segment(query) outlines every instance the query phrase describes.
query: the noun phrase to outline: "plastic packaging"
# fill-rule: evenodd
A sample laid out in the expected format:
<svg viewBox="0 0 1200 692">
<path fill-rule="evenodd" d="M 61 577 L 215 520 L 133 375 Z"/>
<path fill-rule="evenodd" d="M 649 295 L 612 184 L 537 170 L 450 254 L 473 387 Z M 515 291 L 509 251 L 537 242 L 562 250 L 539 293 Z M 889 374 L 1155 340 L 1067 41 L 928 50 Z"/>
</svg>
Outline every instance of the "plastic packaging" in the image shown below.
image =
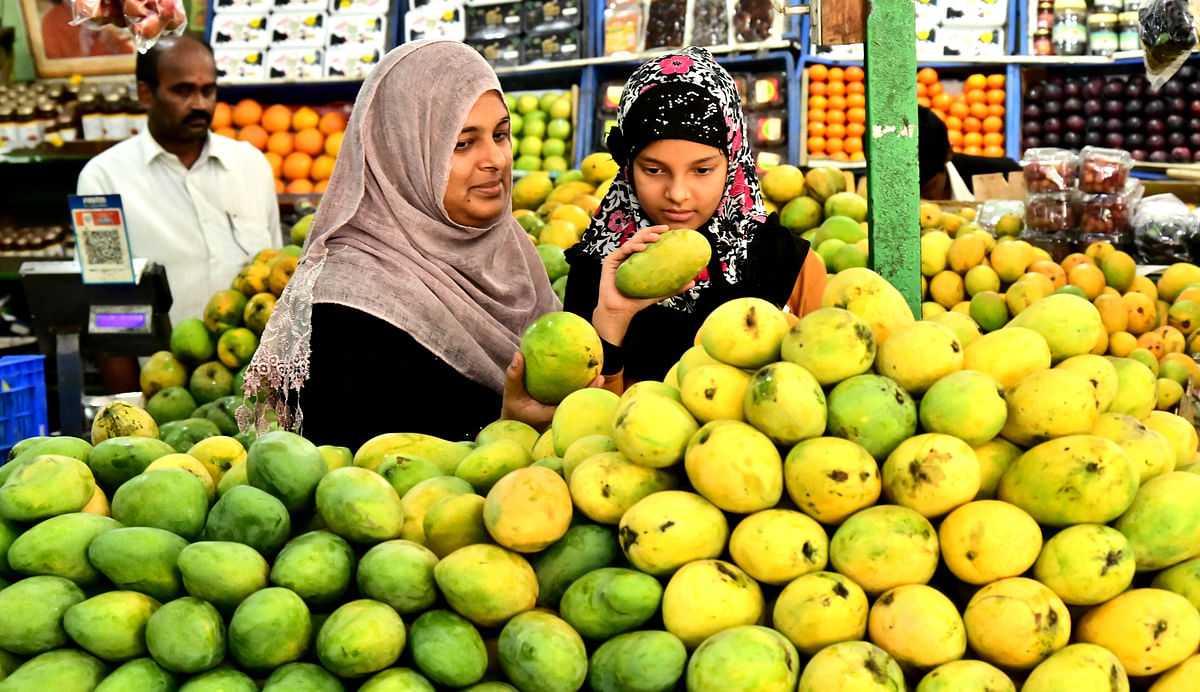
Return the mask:
<svg viewBox="0 0 1200 692">
<path fill-rule="evenodd" d="M 1097 241 L 1107 241 L 1120 248 L 1132 249 L 1133 245 L 1131 236 L 1133 213 L 1141 199 L 1144 189 L 1140 182 L 1132 180 L 1121 194 L 1081 194 L 1080 239 L 1084 246 Z"/>
<path fill-rule="evenodd" d="M 731 0 L 732 39 L 738 43 L 752 43 L 780 38 L 783 30 L 783 14 L 775 9 L 771 0 Z"/>
<path fill-rule="evenodd" d="M 647 12 L 644 45 L 645 50 L 664 47 L 681 47 L 684 43 L 687 12 L 687 0 L 650 0 Z"/>
<path fill-rule="evenodd" d="M 471 40 L 467 43 L 478 52 L 494 67 L 510 67 L 522 64 L 522 37 L 518 36 L 504 38 Z"/>
<path fill-rule="evenodd" d="M 85 24 L 94 29 L 109 25 L 127 29 L 133 39 L 134 45 L 140 53 L 146 53 L 161 37 L 181 35 L 187 29 L 187 16 L 182 3 L 177 0 L 67 0 L 71 5 L 73 18 L 70 24 L 77 25 Z"/>
<path fill-rule="evenodd" d="M 644 20 L 641 1 L 633 2 L 618 2 L 606 8 L 604 17 L 605 27 L 605 55 L 625 55 L 641 52 L 644 34 Z"/>
<path fill-rule="evenodd" d="M 1072 233 L 1078 226 L 1074 192 L 1048 192 L 1046 193 L 1035 193 L 1028 195 L 1025 207 L 1026 217 L 1026 230 L 1038 234 L 1052 234 L 1057 236 Z"/>
<path fill-rule="evenodd" d="M 692 33 L 689 45 L 708 46 L 722 45 L 730 43 L 730 24 L 727 0 L 692 0 Z"/>
<path fill-rule="evenodd" d="M 1068 150 L 1059 148 L 1044 147 L 1027 149 L 1020 163 L 1022 167 L 1028 191 L 1035 193 L 1068 191 L 1074 187 L 1077 174 L 1078 159 L 1075 154 Z"/>
<path fill-rule="evenodd" d="M 1195 219 L 1186 205 L 1173 194 L 1160 194 L 1142 199 L 1133 219 L 1133 233 L 1137 259 L 1144 264 L 1169 264 L 1177 262 L 1191 262 L 1193 256 L 1189 247 L 1197 234 Z"/>
<path fill-rule="evenodd" d="M 977 211 L 976 221 L 982 228 L 996 235 L 997 225 L 1001 218 L 1011 215 L 1015 215 L 1023 219 L 1025 215 L 1025 204 L 1024 200 L 991 199 L 984 202 Z"/>
<path fill-rule="evenodd" d="M 1193 17 L 1187 0 L 1148 0 L 1138 9 L 1142 46 L 1145 52 L 1146 73 L 1152 89 L 1158 89 L 1175 74 L 1197 44 L 1197 34 Z"/>
<path fill-rule="evenodd" d="M 1134 161 L 1129 152 L 1123 150 L 1086 146 L 1080 151 L 1079 166 L 1079 188 L 1081 192 L 1115 194 L 1124 190 Z"/>
<path fill-rule="evenodd" d="M 559 31 L 580 27 L 582 23 L 583 6 L 580 0 L 526 0 L 521 3 L 522 24 L 525 34 Z"/>
<path fill-rule="evenodd" d="M 522 3 L 515 1 L 483 6 L 469 6 L 465 8 L 467 38 L 473 40 L 496 39 L 518 36 L 522 33 Z"/>
</svg>

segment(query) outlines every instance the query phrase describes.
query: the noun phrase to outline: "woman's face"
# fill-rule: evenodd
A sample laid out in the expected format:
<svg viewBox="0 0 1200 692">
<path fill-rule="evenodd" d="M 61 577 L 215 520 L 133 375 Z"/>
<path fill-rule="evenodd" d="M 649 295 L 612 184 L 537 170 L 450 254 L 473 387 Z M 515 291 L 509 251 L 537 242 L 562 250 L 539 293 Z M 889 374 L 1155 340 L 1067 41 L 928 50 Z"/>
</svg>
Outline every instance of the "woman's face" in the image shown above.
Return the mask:
<svg viewBox="0 0 1200 692">
<path fill-rule="evenodd" d="M 510 117 L 505 103 L 497 91 L 489 91 L 482 95 L 468 114 L 458 135 L 452 157 L 450 174 L 443 200 L 444 207 L 451 220 L 465 226 L 480 227 L 487 226 L 505 212 L 510 194 L 513 154 L 510 136 Z"/>
<path fill-rule="evenodd" d="M 668 225 L 672 229 L 699 229 L 713 216 L 723 196 L 728 162 L 723 151 L 711 146 L 685 140 L 658 140 L 643 148 L 634 159 L 632 169 L 634 186 L 639 202 L 655 225 Z"/>
</svg>

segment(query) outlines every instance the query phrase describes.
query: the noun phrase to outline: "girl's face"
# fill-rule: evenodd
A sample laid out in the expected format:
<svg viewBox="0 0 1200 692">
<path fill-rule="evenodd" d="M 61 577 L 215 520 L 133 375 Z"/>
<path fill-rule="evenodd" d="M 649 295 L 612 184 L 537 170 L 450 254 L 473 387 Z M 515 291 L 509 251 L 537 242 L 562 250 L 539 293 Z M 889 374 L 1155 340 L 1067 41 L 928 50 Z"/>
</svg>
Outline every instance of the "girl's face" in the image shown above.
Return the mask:
<svg viewBox="0 0 1200 692">
<path fill-rule="evenodd" d="M 634 188 L 640 204 L 655 225 L 667 225 L 672 229 L 699 229 L 713 216 L 723 196 L 728 162 L 724 152 L 711 146 L 685 140 L 658 140 L 643 148 L 634 159 L 632 169 Z"/>
<path fill-rule="evenodd" d="M 488 91 L 480 97 L 468 115 L 457 138 L 451 162 L 452 166 L 443 200 L 443 205 L 452 221 L 465 226 L 486 227 L 505 212 L 510 192 L 513 156 L 510 134 L 510 117 L 505 103 L 497 91 Z"/>
</svg>

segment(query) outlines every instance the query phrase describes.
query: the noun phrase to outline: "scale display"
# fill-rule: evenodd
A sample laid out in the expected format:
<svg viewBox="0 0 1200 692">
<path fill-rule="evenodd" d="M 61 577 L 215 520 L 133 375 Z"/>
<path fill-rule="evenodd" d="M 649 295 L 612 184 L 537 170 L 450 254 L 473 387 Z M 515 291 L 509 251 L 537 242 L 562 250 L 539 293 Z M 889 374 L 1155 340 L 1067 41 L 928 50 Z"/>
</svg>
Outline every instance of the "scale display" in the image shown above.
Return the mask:
<svg viewBox="0 0 1200 692">
<path fill-rule="evenodd" d="M 151 306 L 144 305 L 134 306 L 91 306 L 89 310 L 89 317 L 88 332 L 94 334 L 140 333 L 149 333 L 152 310 Z"/>
</svg>

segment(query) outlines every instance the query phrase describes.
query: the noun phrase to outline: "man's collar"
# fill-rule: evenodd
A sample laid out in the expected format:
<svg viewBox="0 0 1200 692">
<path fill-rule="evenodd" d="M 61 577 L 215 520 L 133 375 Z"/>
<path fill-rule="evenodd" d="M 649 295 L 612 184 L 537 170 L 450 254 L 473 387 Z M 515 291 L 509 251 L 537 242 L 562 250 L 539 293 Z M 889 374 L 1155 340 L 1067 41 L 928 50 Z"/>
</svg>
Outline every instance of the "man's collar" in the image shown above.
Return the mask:
<svg viewBox="0 0 1200 692">
<path fill-rule="evenodd" d="M 211 158 L 225 167 L 228 163 L 225 159 L 229 151 L 223 138 L 215 136 L 209 132 L 202 150 L 193 167 L 204 162 L 207 158 Z M 160 143 L 153 137 L 148 129 L 138 135 L 141 143 L 141 157 L 143 165 L 148 165 L 161 155 L 175 156 L 162 147 Z"/>
</svg>

